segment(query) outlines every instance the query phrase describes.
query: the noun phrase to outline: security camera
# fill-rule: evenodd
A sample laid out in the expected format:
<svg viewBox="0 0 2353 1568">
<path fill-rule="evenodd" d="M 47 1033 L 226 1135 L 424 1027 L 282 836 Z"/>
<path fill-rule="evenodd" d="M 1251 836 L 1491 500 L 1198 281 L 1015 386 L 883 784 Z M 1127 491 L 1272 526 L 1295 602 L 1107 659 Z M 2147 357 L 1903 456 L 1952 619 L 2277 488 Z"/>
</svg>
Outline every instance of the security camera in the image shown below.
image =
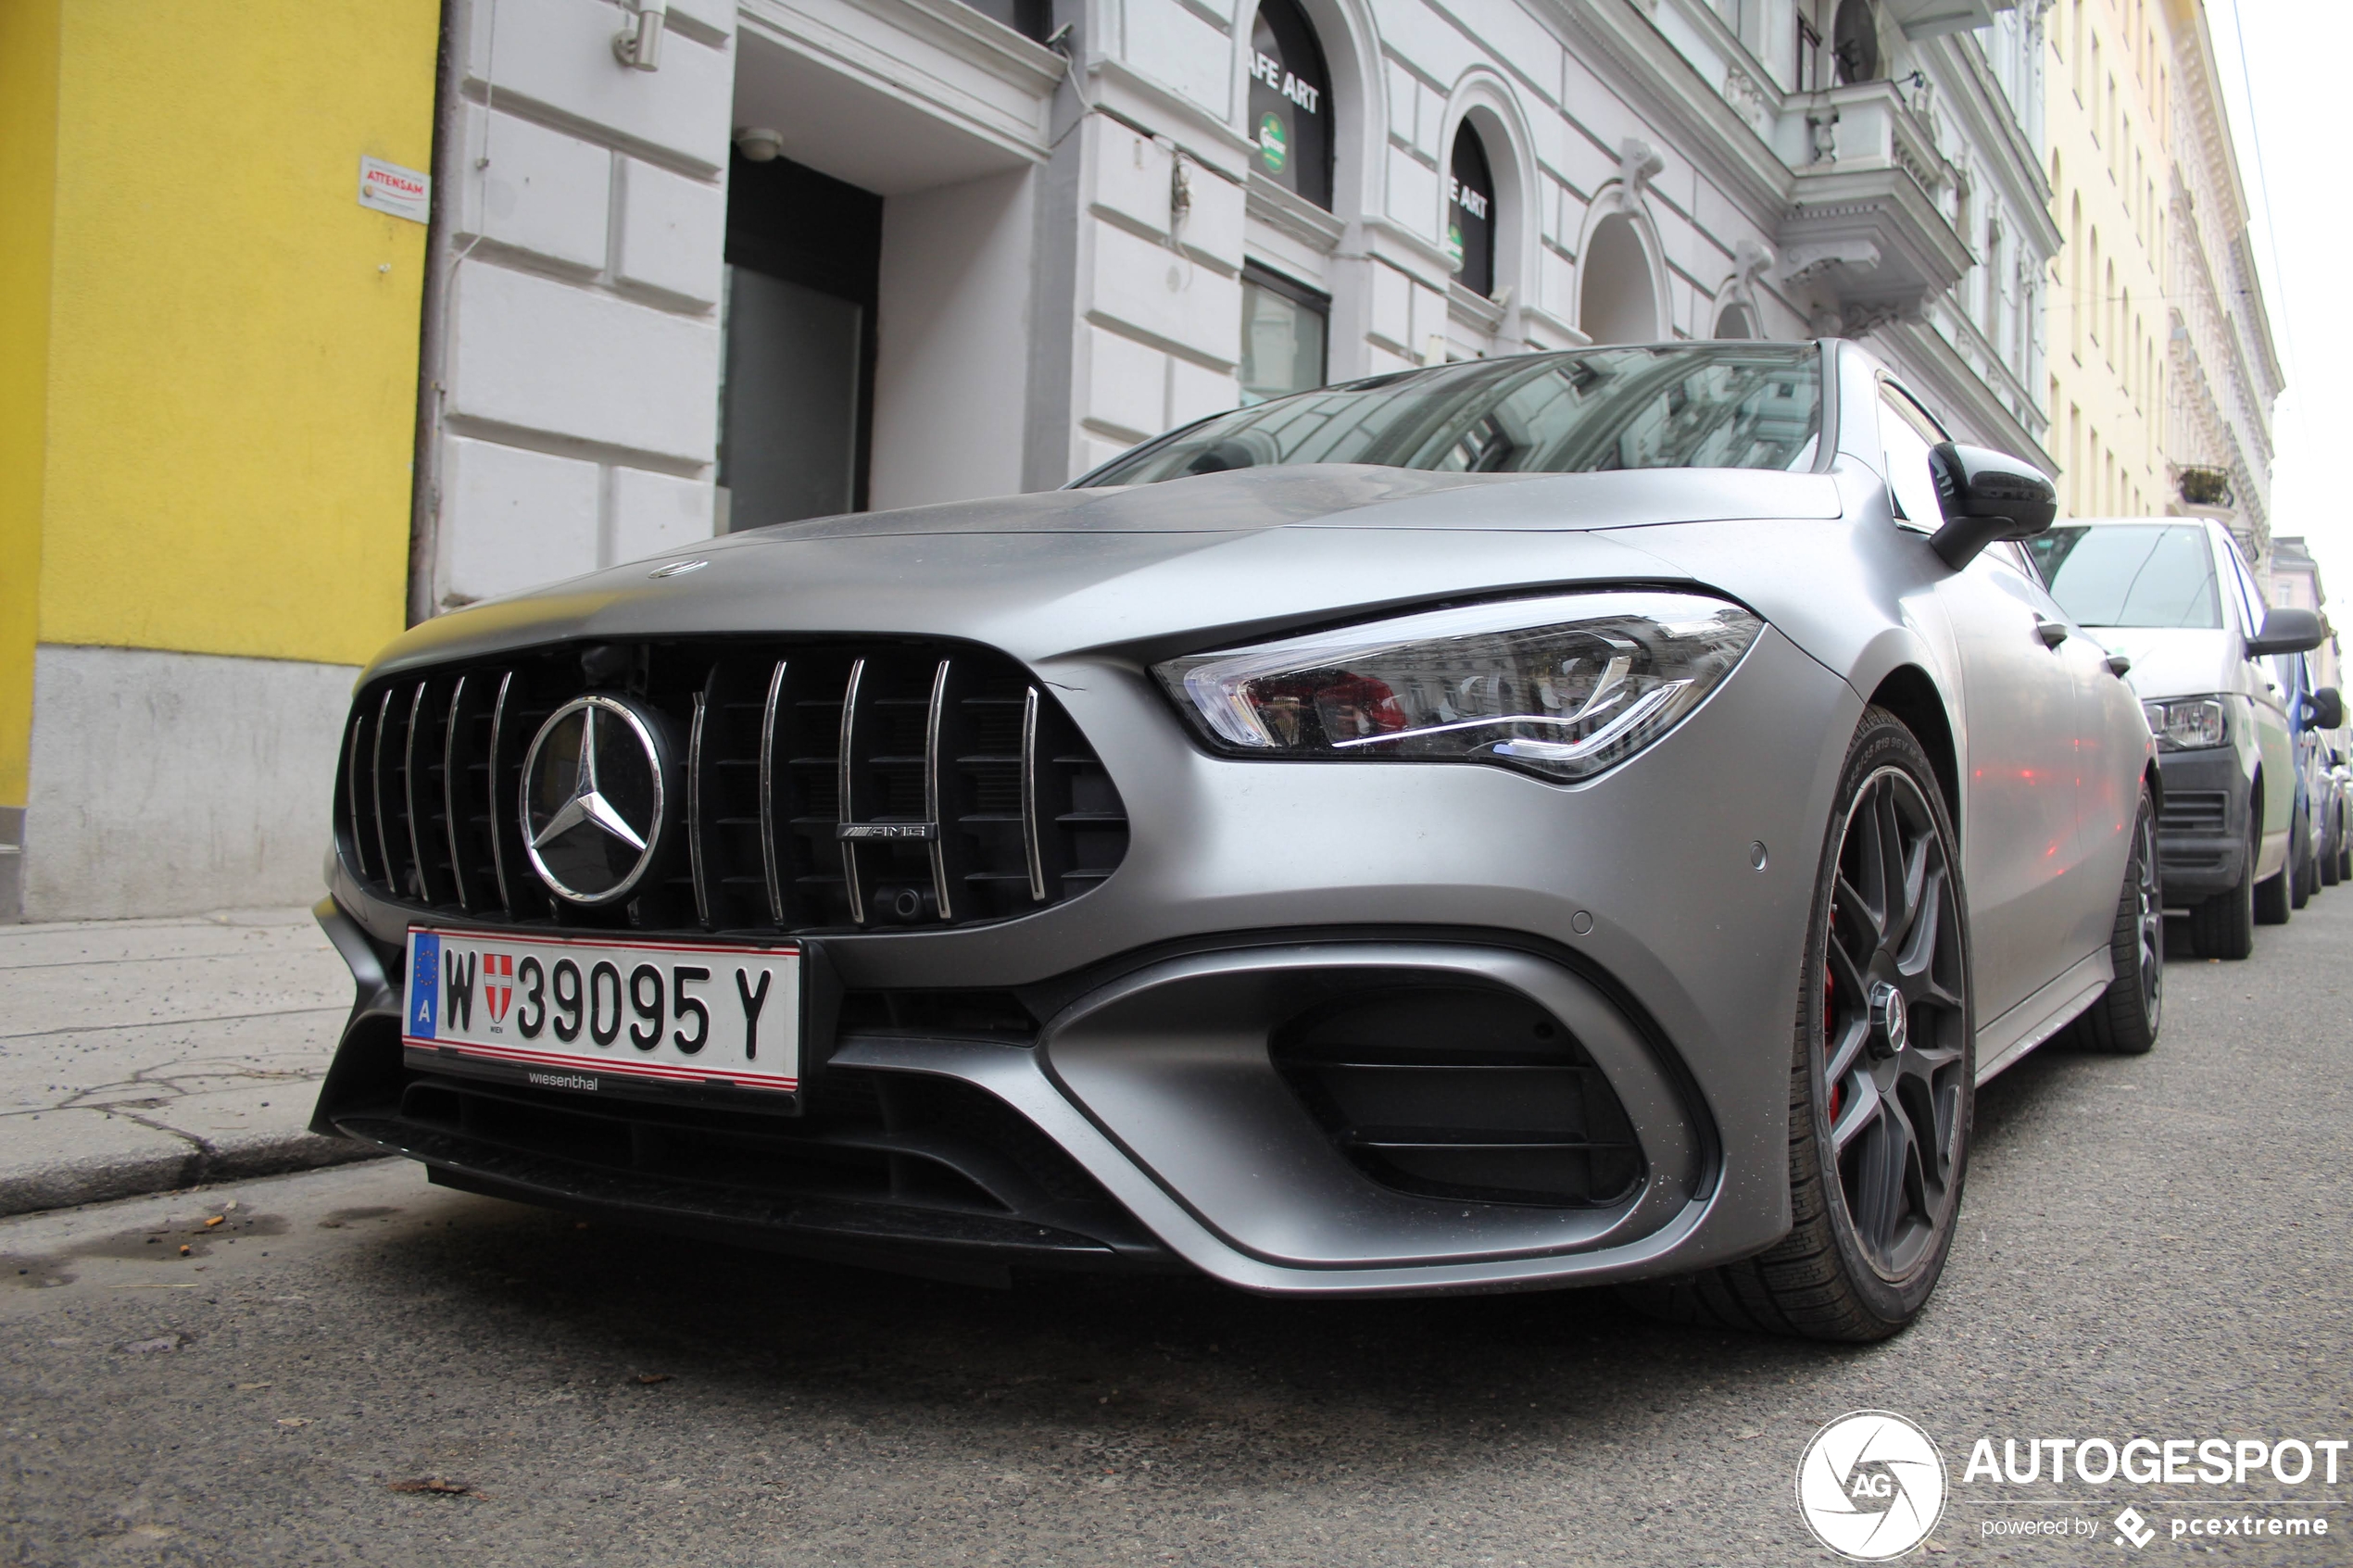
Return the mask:
<svg viewBox="0 0 2353 1568">
<path fill-rule="evenodd" d="M 776 159 L 783 148 L 783 137 L 775 130 L 761 128 L 741 128 L 735 132 L 734 141 L 745 158 L 750 162 L 763 163 Z"/>
</svg>

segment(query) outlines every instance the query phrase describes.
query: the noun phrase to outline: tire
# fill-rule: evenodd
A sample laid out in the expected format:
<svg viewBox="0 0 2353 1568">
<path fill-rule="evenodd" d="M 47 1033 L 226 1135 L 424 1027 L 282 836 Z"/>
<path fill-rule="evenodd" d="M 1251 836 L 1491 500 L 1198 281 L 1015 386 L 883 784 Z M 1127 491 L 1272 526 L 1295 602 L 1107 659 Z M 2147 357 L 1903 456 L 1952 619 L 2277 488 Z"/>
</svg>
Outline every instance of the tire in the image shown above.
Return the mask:
<svg viewBox="0 0 2353 1568">
<path fill-rule="evenodd" d="M 2202 959 L 2244 960 L 2252 957 L 2256 920 L 2254 874 L 2260 838 L 2256 825 L 2250 821 L 2248 844 L 2240 879 L 2233 888 L 2202 900 L 2191 909 L 2191 931 L 2194 954 Z"/>
<path fill-rule="evenodd" d="M 2344 834 L 2342 826 L 2324 847 L 2319 864 L 2319 883 L 2322 888 L 2339 885 L 2344 879 L 2342 865 L 2344 854 Z"/>
<path fill-rule="evenodd" d="M 2289 891 L 2291 909 L 2297 910 L 2305 909 L 2316 892 L 2318 884 L 2316 859 L 2309 843 L 2309 819 L 2292 833 L 2293 848 L 2289 868 Z"/>
<path fill-rule="evenodd" d="M 2112 979 L 2105 992 L 2076 1022 L 2077 1043 L 2089 1049 L 2125 1055 L 2145 1055 L 2155 1044 L 2162 1021 L 2162 982 L 2165 936 L 2161 873 L 2157 853 L 2154 801 L 2145 785 L 2111 936 Z"/>
<path fill-rule="evenodd" d="M 1880 1341 L 1902 1330 L 1919 1313 L 1941 1274 L 1956 1232 L 1973 1119 L 1974 1030 L 1969 943 L 1955 835 L 1931 767 L 1914 736 L 1892 712 L 1868 709 L 1848 751 L 1821 857 L 1799 982 L 1790 1085 L 1789 1135 L 1793 1230 L 1762 1255 L 1693 1275 L 1621 1291 L 1634 1306 L 1666 1319 L 1852 1343 Z M 1920 893 L 1908 893 L 1918 867 Z"/>
<path fill-rule="evenodd" d="M 2277 926 L 2287 924 L 2297 903 L 2292 895 L 2296 857 L 2292 850 L 2287 863 L 2271 878 L 2255 884 L 2255 920 L 2257 924 Z"/>
<path fill-rule="evenodd" d="M 2339 848 L 2337 859 L 2337 869 L 2340 883 L 2353 880 L 2353 828 L 2348 828 L 2343 836 L 2344 842 Z"/>
</svg>

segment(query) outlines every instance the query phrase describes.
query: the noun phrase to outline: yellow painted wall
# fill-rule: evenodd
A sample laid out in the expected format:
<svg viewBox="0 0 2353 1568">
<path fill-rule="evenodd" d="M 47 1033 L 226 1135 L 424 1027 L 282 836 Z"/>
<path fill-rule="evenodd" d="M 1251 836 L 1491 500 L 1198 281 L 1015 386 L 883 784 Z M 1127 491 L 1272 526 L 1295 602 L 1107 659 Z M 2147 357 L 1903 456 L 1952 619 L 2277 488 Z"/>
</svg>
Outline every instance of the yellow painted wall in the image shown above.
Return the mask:
<svg viewBox="0 0 2353 1568">
<path fill-rule="evenodd" d="M 0 223 L 0 807 L 21 807 L 26 800 L 33 649 L 37 636 L 49 313 L 49 271 L 56 132 L 60 0 L 0 0 L 0 190 L 7 193 L 7 219 Z"/>
<path fill-rule="evenodd" d="M 359 156 L 430 168 L 438 0 L 247 0 L 229 7 L 169 0 L 64 0 L 59 51 L 39 640 L 341 662 L 360 662 L 403 625 L 424 228 L 357 205 Z"/>
</svg>

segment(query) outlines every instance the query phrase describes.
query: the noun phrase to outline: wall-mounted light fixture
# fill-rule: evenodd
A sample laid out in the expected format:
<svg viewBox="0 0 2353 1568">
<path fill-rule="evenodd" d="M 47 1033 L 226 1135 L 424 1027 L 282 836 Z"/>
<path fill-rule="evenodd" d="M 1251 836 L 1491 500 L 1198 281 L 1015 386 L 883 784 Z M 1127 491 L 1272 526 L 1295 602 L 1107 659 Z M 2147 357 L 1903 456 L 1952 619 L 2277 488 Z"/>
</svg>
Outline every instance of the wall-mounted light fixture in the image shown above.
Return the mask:
<svg viewBox="0 0 2353 1568">
<path fill-rule="evenodd" d="M 621 64 L 631 69 L 650 71 L 658 69 L 668 0 L 623 0 L 624 14 L 632 19 L 612 39 L 613 53 Z"/>
<path fill-rule="evenodd" d="M 738 128 L 734 134 L 735 144 L 748 162 L 761 163 L 773 161 L 781 155 L 784 140 L 779 132 L 772 129 L 756 128 Z"/>
</svg>

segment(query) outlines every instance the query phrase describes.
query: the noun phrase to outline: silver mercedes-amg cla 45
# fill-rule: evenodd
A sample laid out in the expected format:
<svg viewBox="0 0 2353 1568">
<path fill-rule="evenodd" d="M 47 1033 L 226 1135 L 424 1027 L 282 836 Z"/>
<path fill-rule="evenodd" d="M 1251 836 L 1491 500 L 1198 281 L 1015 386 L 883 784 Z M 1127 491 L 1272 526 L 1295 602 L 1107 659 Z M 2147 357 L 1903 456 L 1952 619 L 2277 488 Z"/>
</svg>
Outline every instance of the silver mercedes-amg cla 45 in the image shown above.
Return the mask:
<svg viewBox="0 0 2353 1568">
<path fill-rule="evenodd" d="M 1956 1234 L 1978 1084 L 2063 1029 L 2103 1049 L 2145 1050 L 2159 1025 L 2161 945 L 2153 740 L 2113 659 L 2049 597 L 2020 542 L 2052 522 L 2053 489 L 2031 465 L 1965 445 L 1855 344 L 1619 346 L 1449 365 L 1327 388 L 1214 417 L 1139 447 L 1063 491 L 761 528 L 429 621 L 396 641 L 359 680 L 342 758 L 324 923 L 359 982 L 314 1125 L 422 1160 L 443 1185 L 850 1262 L 988 1282 L 1016 1269 L 1189 1270 L 1269 1295 L 1381 1295 L 1616 1284 L 1663 1314 L 1845 1340 L 1885 1336 L 1921 1311 Z"/>
</svg>

